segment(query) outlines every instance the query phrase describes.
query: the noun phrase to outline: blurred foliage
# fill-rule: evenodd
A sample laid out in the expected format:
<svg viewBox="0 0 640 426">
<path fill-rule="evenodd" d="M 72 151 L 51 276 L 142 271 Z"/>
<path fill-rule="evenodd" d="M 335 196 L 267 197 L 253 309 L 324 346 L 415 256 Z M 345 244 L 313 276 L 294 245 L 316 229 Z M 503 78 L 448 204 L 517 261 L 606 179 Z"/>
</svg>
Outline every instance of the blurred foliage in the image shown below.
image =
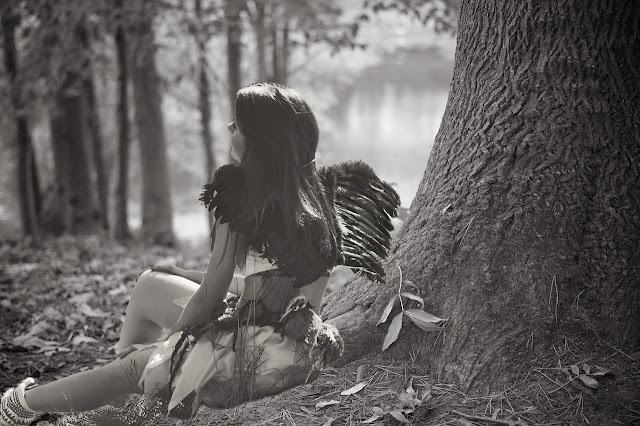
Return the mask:
<svg viewBox="0 0 640 426">
<path fill-rule="evenodd" d="M 436 32 L 444 32 L 455 33 L 460 7 L 460 0 L 385 0 L 379 1 L 365 0 L 363 6 L 365 10 L 370 10 L 374 13 L 387 10 L 394 10 L 401 14 L 410 16 L 425 25 L 432 25 Z M 368 14 L 362 14 L 363 19 L 368 19 Z"/>
<path fill-rule="evenodd" d="M 384 0 L 380 2 L 356 0 L 283 0 L 272 3 L 278 5 L 272 19 L 289 23 L 288 84 L 299 90 L 317 114 L 323 133 L 338 131 L 329 113 L 340 101 L 362 70 L 384 61 L 386 53 L 413 46 L 427 46 L 434 41 L 433 31 L 447 31 L 455 26 L 457 1 Z M 20 77 L 24 87 L 25 111 L 29 119 L 43 191 L 48 191 L 54 178 L 49 129 L 49 113 L 52 95 L 59 86 L 66 70 L 87 72 L 83 60 L 90 60 L 97 93 L 99 114 L 104 141 L 104 158 L 113 195 L 117 172 L 115 109 L 116 74 L 113 29 L 118 19 L 131 19 L 131 12 L 120 17 L 114 12 L 114 1 L 48 0 L 37 1 L 9 0 L 1 6 L 17 8 L 21 20 L 16 39 L 19 55 Z M 199 211 L 198 192 L 211 173 L 205 169 L 198 123 L 197 54 L 193 33 L 196 29 L 193 2 L 184 0 L 148 0 L 155 8 L 156 45 L 156 62 L 162 81 L 164 96 L 163 108 L 167 136 L 172 197 L 177 214 Z M 227 98 L 225 25 L 222 0 L 203 0 L 204 28 L 207 45 L 215 154 L 220 165 L 227 159 L 229 147 L 226 128 L 230 109 Z M 9 104 L 7 75 L 2 66 L 0 70 L 0 145 L 3 166 L 0 171 L 0 238 L 18 234 L 17 201 L 15 195 L 14 144 L 13 112 Z M 243 59 L 242 80 L 243 85 L 257 80 L 255 39 L 252 26 L 257 0 L 247 0 L 241 14 Z M 141 181 L 135 126 L 132 126 L 132 141 L 130 175 L 130 222 L 135 227 L 139 220 Z M 74 42 L 73 28 L 82 18 L 87 20 L 90 42 L 89 49 L 82 48 Z M 79 50 L 81 55 L 69 54 Z"/>
</svg>

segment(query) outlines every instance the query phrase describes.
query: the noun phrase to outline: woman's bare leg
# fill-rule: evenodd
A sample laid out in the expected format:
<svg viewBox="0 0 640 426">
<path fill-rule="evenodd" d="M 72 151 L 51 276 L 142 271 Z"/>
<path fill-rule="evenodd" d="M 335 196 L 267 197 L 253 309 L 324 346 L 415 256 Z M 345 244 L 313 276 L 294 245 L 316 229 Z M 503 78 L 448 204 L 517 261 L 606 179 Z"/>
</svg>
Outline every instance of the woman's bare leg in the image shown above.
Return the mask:
<svg viewBox="0 0 640 426">
<path fill-rule="evenodd" d="M 131 345 L 150 342 L 160 338 L 163 328 L 169 328 L 176 322 L 182 312 L 182 308 L 173 303 L 174 299 L 190 296 L 196 291 L 199 285 L 185 278 L 179 276 L 161 272 L 145 271 L 140 276 L 132 292 L 116 351 L 120 353 Z"/>
<path fill-rule="evenodd" d="M 38 412 L 78 412 L 94 409 L 102 406 L 122 395 L 143 392 L 137 385 L 153 349 L 147 348 L 132 353 L 122 359 L 118 359 L 100 368 L 75 374 L 59 380 L 30 389 L 25 392 L 25 400 L 31 409 Z"/>
</svg>

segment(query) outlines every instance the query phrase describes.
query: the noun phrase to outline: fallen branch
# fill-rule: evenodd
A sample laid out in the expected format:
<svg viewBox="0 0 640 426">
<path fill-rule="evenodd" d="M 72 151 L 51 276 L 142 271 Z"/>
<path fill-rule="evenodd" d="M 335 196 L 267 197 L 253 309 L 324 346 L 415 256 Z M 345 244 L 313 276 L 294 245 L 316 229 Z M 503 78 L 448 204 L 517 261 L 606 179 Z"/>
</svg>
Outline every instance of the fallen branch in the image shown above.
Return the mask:
<svg viewBox="0 0 640 426">
<path fill-rule="evenodd" d="M 510 426 L 525 426 L 524 424 L 518 421 L 511 421 L 503 420 L 492 418 L 467 414 L 456 410 L 452 410 L 451 413 L 459 416 L 464 418 L 468 420 L 479 421 L 489 422 L 497 424 L 505 425 Z"/>
</svg>

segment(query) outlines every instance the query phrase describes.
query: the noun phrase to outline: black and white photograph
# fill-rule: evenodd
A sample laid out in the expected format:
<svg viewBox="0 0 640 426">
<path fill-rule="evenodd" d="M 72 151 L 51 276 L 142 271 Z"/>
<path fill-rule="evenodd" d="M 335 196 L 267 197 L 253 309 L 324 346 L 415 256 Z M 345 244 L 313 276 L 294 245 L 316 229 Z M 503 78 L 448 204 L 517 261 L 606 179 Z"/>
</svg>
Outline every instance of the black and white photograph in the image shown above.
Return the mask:
<svg viewBox="0 0 640 426">
<path fill-rule="evenodd" d="M 640 425 L 640 0 L 0 0 L 0 426 L 206 426 L 211 425 L 300 426 L 403 425 L 448 426 Z"/>
</svg>

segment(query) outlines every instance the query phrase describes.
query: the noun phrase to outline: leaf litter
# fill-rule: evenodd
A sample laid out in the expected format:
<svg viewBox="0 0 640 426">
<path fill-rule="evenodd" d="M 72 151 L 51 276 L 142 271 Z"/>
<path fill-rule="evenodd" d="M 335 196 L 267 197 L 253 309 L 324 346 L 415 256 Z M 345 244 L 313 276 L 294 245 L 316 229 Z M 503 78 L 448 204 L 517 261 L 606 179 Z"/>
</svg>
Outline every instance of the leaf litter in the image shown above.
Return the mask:
<svg viewBox="0 0 640 426">
<path fill-rule="evenodd" d="M 432 425 L 461 424 L 594 424 L 627 423 L 639 418 L 637 402 L 640 376 L 636 354 L 628 355 L 618 348 L 604 346 L 596 342 L 599 351 L 596 357 L 592 348 L 554 347 L 555 351 L 539 355 L 527 377 L 522 382 L 505 385 L 501 390 L 488 395 L 469 395 L 453 385 L 435 382 L 425 375 L 423 366 L 406 360 L 399 361 L 385 353 L 372 354 L 338 368 L 327 368 L 315 382 L 292 389 L 283 393 L 228 410 L 201 409 L 192 421 L 175 421 L 170 419 L 144 424 L 183 425 L 225 424 L 236 425 L 264 425 L 409 424 Z M 206 256 L 185 256 L 174 250 L 136 246 L 123 246 L 90 237 L 63 237 L 37 246 L 15 243 L 0 243 L 0 272 L 0 304 L 3 310 L 0 339 L 0 389 L 13 385 L 27 375 L 38 377 L 43 382 L 102 365 L 113 359 L 115 345 L 130 292 L 140 271 L 167 259 L 187 268 L 204 268 Z M 406 316 L 419 327 L 411 316 L 428 324 L 442 326 L 444 319 L 429 317 L 418 298 L 402 295 L 406 301 L 417 305 L 404 306 Z M 405 287 L 420 299 L 419 288 L 411 281 L 403 280 Z M 608 405 L 609 411 L 603 414 L 593 407 L 596 400 Z M 384 323 L 400 299 L 390 304 Z M 424 333 L 416 327 L 406 332 Z M 621 396 L 616 390 L 627 390 Z"/>
</svg>

